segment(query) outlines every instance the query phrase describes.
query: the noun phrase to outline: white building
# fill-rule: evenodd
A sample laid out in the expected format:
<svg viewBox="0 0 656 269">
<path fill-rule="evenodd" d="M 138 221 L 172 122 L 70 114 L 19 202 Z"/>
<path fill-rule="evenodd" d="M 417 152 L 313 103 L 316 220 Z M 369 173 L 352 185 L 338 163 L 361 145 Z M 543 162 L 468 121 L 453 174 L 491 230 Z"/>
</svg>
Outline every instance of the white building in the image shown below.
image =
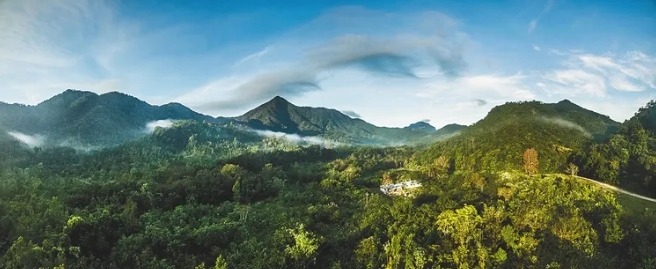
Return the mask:
<svg viewBox="0 0 656 269">
<path fill-rule="evenodd" d="M 385 194 L 390 195 L 408 195 L 408 190 L 416 188 L 421 187 L 420 183 L 414 180 L 409 180 L 411 181 L 406 181 L 394 184 L 380 186 L 380 190 Z"/>
</svg>

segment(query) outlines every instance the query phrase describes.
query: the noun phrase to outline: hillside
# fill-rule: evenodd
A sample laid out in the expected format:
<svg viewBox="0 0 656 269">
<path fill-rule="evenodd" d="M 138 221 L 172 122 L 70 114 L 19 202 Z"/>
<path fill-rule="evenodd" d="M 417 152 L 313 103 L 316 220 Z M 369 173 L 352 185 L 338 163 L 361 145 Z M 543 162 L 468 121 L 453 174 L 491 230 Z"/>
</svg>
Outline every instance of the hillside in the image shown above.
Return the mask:
<svg viewBox="0 0 656 269">
<path fill-rule="evenodd" d="M 63 147 L 27 149 L 5 132 L 0 133 L 0 143 L 0 160 L 0 263 L 9 268 L 226 268 L 383 268 L 401 268 L 411 265 L 415 268 L 574 268 L 647 268 L 655 256 L 651 250 L 656 243 L 655 215 L 645 205 L 570 176 L 542 174 L 531 176 L 507 170 L 518 170 L 516 157 L 526 147 L 537 147 L 542 171 L 562 161 L 569 154 L 565 146 L 578 146 L 593 140 L 591 131 L 574 125 L 577 112 L 551 110 L 552 104 L 527 102 L 507 104 L 492 110 L 488 116 L 472 126 L 448 125 L 435 132 L 448 131 L 459 134 L 412 158 L 417 148 L 348 146 L 331 148 L 295 143 L 285 139 L 263 136 L 238 124 L 223 125 L 184 119 L 143 137 L 112 148 L 83 152 Z M 409 197 L 389 197 L 377 189 L 386 182 L 396 183 L 409 179 L 417 180 L 422 185 Z M 304 125 L 282 125 L 283 116 L 269 117 L 268 124 L 284 127 Z M 433 156 L 451 156 L 451 162 L 434 162 Z M 634 133 L 635 125 L 622 125 L 620 132 Z M 553 143 L 564 155 L 547 151 Z M 591 114 L 585 120 L 604 118 Z M 301 116 L 292 112 L 288 119 Z M 591 121 L 590 126 L 604 125 Z"/>
<path fill-rule="evenodd" d="M 438 142 L 429 149 L 417 155 L 417 160 L 422 163 L 430 163 L 437 158 L 442 155 L 450 159 L 457 170 L 466 170 L 473 171 L 488 170 L 495 171 L 520 170 L 522 163 L 522 155 L 526 149 L 535 148 L 539 155 L 539 171 L 563 171 L 571 152 L 584 146 L 587 142 L 606 137 L 617 129 L 619 125 L 608 117 L 583 108 L 566 100 L 553 104 L 534 101 L 528 102 L 512 102 L 493 108 L 484 119 L 463 130 L 460 135 L 444 142 Z"/>
<path fill-rule="evenodd" d="M 271 100 L 234 119 L 246 123 L 250 128 L 308 136 L 321 136 L 341 142 L 364 144 L 386 144 L 390 145 L 416 142 L 422 140 L 429 140 L 433 141 L 439 139 L 439 135 L 450 135 L 446 130 L 438 135 L 407 128 L 395 128 L 379 127 L 360 119 L 354 119 L 334 109 L 296 106 L 282 97 L 276 96 Z"/>
<path fill-rule="evenodd" d="M 159 106 L 151 105 L 134 97 L 121 93 L 113 92 L 100 95 L 84 91 L 68 90 L 34 106 L 28 106 L 16 104 L 0 104 L 0 128 L 30 135 L 40 134 L 46 136 L 50 142 L 87 145 L 110 145 L 119 144 L 143 135 L 147 122 L 170 119 L 189 119 L 203 121 L 220 121 L 211 117 L 197 113 L 188 108 L 176 103 Z"/>
<path fill-rule="evenodd" d="M 639 109 L 633 117 L 623 123 L 619 128 L 617 133 L 606 140 L 591 144 L 576 152 L 571 160 L 581 168 L 581 175 L 592 178 L 636 192 L 654 197 L 656 196 L 656 101 L 650 101 L 646 106 Z"/>
</svg>

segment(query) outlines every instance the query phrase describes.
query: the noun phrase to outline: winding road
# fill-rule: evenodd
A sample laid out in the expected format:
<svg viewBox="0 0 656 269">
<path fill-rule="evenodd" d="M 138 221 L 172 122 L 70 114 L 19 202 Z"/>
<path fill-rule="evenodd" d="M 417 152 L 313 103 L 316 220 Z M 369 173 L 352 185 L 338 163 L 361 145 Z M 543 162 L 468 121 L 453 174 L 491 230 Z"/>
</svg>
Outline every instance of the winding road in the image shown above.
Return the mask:
<svg viewBox="0 0 656 269">
<path fill-rule="evenodd" d="M 574 176 L 577 178 L 581 179 L 586 180 L 604 188 L 619 192 L 637 198 L 647 201 L 651 202 L 656 203 L 656 199 L 633 193 L 619 188 L 608 184 L 604 183 L 591 179 L 579 176 Z"/>
</svg>

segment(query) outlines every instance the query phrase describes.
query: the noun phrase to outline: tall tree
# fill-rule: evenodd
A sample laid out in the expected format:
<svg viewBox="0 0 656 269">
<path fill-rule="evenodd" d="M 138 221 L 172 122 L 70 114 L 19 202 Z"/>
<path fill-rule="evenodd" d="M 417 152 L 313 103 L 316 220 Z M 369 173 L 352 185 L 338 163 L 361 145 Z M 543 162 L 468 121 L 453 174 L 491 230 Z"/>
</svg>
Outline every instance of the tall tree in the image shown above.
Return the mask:
<svg viewBox="0 0 656 269">
<path fill-rule="evenodd" d="M 440 157 L 436 158 L 430 166 L 429 171 L 429 176 L 433 177 L 444 176 L 442 175 L 447 175 L 451 167 L 450 166 L 450 158 L 446 156 L 442 155 Z"/>
<path fill-rule="evenodd" d="M 537 151 L 533 148 L 530 148 L 525 151 L 523 155 L 524 169 L 525 172 L 530 176 L 531 176 L 538 173 L 538 169 L 539 165 L 538 155 Z"/>
<path fill-rule="evenodd" d="M 579 170 L 578 166 L 572 163 L 569 163 L 567 168 L 566 169 L 566 173 L 570 174 L 573 177 L 577 175 Z"/>
</svg>

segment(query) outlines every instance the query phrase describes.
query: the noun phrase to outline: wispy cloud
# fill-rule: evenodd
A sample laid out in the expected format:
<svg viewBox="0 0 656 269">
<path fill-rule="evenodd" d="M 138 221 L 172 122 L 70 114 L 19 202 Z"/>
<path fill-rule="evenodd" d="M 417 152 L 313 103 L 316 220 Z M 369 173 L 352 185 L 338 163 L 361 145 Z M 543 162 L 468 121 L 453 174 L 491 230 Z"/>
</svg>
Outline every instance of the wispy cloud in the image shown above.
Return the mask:
<svg viewBox="0 0 656 269">
<path fill-rule="evenodd" d="M 106 52 L 101 47 L 117 45 L 123 35 L 119 32 L 127 29 L 114 20 L 113 7 L 103 0 L 96 1 L 86 0 L 73 1 L 69 0 L 38 1 L 34 0 L 7 0 L 0 2 L 0 28 L 9 30 L 0 32 L 0 78 L 4 92 L 3 97 L 20 101 L 27 99 L 32 102 L 36 102 L 65 89 L 80 86 L 100 91 L 115 87 L 120 84 L 116 78 L 101 75 L 102 67 L 95 61 Z"/>
<path fill-rule="evenodd" d="M 246 56 L 235 63 L 234 66 L 237 66 L 249 61 L 259 59 L 268 53 L 271 47 L 269 45 L 262 50 L 252 54 Z"/>
<path fill-rule="evenodd" d="M 549 13 L 553 7 L 555 3 L 554 0 L 547 0 L 540 14 L 535 18 L 530 21 L 528 27 L 527 31 L 529 34 L 535 31 L 536 27 L 537 27 L 539 22 L 543 16 Z"/>
<path fill-rule="evenodd" d="M 326 146 L 330 145 L 335 146 L 344 145 L 341 143 L 316 136 L 301 136 L 297 134 L 290 134 L 279 132 L 275 132 L 267 130 L 251 130 L 261 136 L 268 137 L 281 138 L 293 143 L 302 145 L 306 144 L 315 145 L 321 145 Z"/>
<path fill-rule="evenodd" d="M 534 18 L 536 19 L 531 20 L 528 26 L 528 30 L 527 31 L 529 34 L 533 32 L 537 26 L 538 22 L 539 22 L 539 18 Z"/>
<path fill-rule="evenodd" d="M 340 111 L 344 114 L 350 117 L 355 118 L 361 118 L 361 115 L 353 111 L 349 110 L 342 110 L 344 111 Z"/>
<path fill-rule="evenodd" d="M 573 96 L 579 95 L 605 97 L 611 89 L 622 91 L 636 92 L 648 89 L 656 89 L 656 58 L 639 51 L 633 51 L 621 56 L 610 54 L 598 55 L 577 51 L 568 53 L 560 53 L 567 58 L 562 69 L 557 69 L 546 73 L 542 82 L 538 86 L 546 89 L 549 93 L 554 94 Z"/>
<path fill-rule="evenodd" d="M 448 92 L 457 91 L 460 96 L 483 96 L 495 98 L 504 98 L 514 100 L 532 100 L 536 96 L 529 87 L 525 86 L 526 76 L 519 74 L 508 76 L 493 74 L 478 75 L 461 77 L 450 81 L 437 81 L 431 84 L 430 88 L 426 91 L 419 93 L 419 97 L 427 97 L 438 96 Z M 469 101 L 467 103 L 476 106 L 481 106 L 483 99 L 479 100 Z"/>
<path fill-rule="evenodd" d="M 9 135 L 31 147 L 37 147 L 43 145 L 44 141 L 45 141 L 45 137 L 41 135 L 30 135 L 18 132 L 7 132 Z"/>
<path fill-rule="evenodd" d="M 533 45 L 533 49 L 536 51 L 540 51 L 541 49 L 539 46 L 535 45 Z"/>
<path fill-rule="evenodd" d="M 567 128 L 573 129 L 579 131 L 590 138 L 592 136 L 586 129 L 579 125 L 570 121 L 561 118 L 547 117 L 540 117 L 537 119 L 556 125 Z"/>
<path fill-rule="evenodd" d="M 560 95 L 566 95 L 573 96 L 583 94 L 596 97 L 602 97 L 606 96 L 606 83 L 602 77 L 586 71 L 578 69 L 567 69 L 563 70 L 557 70 L 549 73 L 545 77 L 548 81 L 553 82 L 551 89 L 551 93 L 557 93 Z"/>
<path fill-rule="evenodd" d="M 276 95 L 295 96 L 321 89 L 321 81 L 335 72 L 345 69 L 358 69 L 370 75 L 415 79 L 421 78 L 415 73 L 418 68 L 433 66 L 438 70 L 438 75 L 446 77 L 457 77 L 467 65 L 463 54 L 468 38 L 457 30 L 455 21 L 443 14 L 437 12 L 417 14 L 405 14 L 381 13 L 358 8 L 332 11 L 311 22 L 296 33 L 304 33 L 309 29 L 330 20 L 336 26 L 345 20 L 355 24 L 345 28 L 335 27 L 331 28 L 335 33 L 331 39 L 321 39 L 313 45 L 301 48 L 302 56 L 298 61 L 253 75 L 244 76 L 245 80 L 229 89 L 222 89 L 224 99 L 209 101 L 196 107 L 210 110 L 233 109 L 261 102 Z M 408 24 L 408 27 L 386 35 L 357 31 L 361 27 L 352 19 L 373 14 L 372 13 L 385 17 L 396 18 L 399 24 Z M 433 24 L 433 28 L 424 27 L 426 23 Z M 417 17 L 426 19 L 419 23 Z M 285 36 L 289 39 L 300 38 L 294 37 Z M 345 17 L 345 12 L 351 15 Z M 409 24 L 410 20 L 416 24 Z"/>
</svg>

